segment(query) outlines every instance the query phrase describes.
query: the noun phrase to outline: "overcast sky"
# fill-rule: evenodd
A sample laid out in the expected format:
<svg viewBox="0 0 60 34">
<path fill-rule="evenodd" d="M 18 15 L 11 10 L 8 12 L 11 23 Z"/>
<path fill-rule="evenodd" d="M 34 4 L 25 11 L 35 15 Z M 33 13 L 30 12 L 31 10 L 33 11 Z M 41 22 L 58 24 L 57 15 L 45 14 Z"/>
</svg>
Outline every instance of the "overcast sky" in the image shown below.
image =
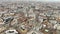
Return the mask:
<svg viewBox="0 0 60 34">
<path fill-rule="evenodd" d="M 0 0 L 1 1 L 38 1 L 49 2 L 60 2 L 60 0 Z"/>
</svg>

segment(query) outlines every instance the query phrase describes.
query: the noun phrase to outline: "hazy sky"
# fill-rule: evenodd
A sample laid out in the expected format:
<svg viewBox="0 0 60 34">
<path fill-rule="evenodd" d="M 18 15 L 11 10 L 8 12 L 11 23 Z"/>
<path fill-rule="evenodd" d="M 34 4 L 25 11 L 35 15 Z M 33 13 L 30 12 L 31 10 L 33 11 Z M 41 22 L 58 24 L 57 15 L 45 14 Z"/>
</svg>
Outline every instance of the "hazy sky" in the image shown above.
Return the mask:
<svg viewBox="0 0 60 34">
<path fill-rule="evenodd" d="M 33 1 L 60 1 L 60 0 L 30 0 Z"/>
<path fill-rule="evenodd" d="M 60 0 L 0 0 L 1 1 L 38 1 L 49 2 L 60 2 Z"/>
</svg>

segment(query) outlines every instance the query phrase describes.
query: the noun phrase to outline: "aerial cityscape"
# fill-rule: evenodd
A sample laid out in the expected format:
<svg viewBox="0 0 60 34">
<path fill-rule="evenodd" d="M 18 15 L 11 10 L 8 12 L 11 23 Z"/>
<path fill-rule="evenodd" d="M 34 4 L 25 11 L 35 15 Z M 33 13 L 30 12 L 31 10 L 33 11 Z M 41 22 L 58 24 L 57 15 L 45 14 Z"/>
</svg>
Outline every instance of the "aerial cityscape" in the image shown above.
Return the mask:
<svg viewBox="0 0 60 34">
<path fill-rule="evenodd" d="M 0 3 L 0 34 L 60 34 L 60 3 L 46 2 L 26 2 L 20 1 L 22 2 L 4 2 Z"/>
</svg>

